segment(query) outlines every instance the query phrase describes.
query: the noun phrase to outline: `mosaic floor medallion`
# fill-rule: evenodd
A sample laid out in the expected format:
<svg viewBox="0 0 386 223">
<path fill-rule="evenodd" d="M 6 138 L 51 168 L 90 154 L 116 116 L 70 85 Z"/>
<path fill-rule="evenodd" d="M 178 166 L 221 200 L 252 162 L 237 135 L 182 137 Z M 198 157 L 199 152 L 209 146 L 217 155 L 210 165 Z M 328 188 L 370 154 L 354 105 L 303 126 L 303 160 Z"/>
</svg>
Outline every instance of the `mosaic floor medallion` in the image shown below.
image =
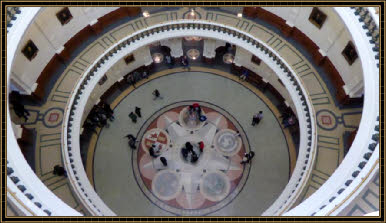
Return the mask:
<svg viewBox="0 0 386 223">
<path fill-rule="evenodd" d="M 199 102 L 203 114 L 208 118 L 202 122 L 189 111 L 189 106 L 197 102 L 181 102 L 164 108 L 147 121 L 140 132 L 140 148 L 133 151 L 133 169 L 137 182 L 146 196 L 156 205 L 162 209 L 177 215 L 205 215 L 218 210 L 230 203 L 238 194 L 246 182 L 250 167 L 244 167 L 241 163 L 244 152 L 249 151 L 249 147 L 246 136 L 236 120 L 221 109 L 213 105 Z M 193 152 L 189 152 L 189 155 L 196 154 L 197 160 L 189 159 L 184 152 L 187 141 L 193 146 Z M 150 157 L 149 148 L 156 143 L 160 146 L 160 155 L 156 157 Z M 161 157 L 166 159 L 167 165 L 161 161 Z M 240 137 L 235 133 L 240 131 Z M 193 115 L 187 119 L 188 114 Z"/>
</svg>

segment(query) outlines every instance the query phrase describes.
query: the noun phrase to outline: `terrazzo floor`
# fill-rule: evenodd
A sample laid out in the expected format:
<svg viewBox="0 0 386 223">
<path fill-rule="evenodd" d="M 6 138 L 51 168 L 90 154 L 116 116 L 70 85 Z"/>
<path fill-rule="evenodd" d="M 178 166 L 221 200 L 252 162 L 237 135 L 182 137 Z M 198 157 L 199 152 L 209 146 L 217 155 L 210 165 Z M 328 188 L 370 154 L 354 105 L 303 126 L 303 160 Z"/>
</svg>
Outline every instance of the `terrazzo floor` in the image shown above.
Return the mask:
<svg viewBox="0 0 386 223">
<path fill-rule="evenodd" d="M 220 108 L 232 116 L 246 133 L 245 138 L 256 155 L 253 160 L 247 181 L 244 187 L 235 199 L 227 204 L 218 211 L 214 210 L 210 215 L 260 215 L 279 195 L 289 179 L 289 157 L 286 139 L 277 119 L 270 109 L 257 95 L 238 83 L 230 79 L 210 73 L 198 72 L 182 72 L 163 76 L 142 85 L 136 89 L 123 99 L 115 109 L 115 121 L 110 123 L 110 128 L 103 128 L 99 136 L 94 157 L 94 181 L 96 190 L 109 207 L 119 215 L 167 215 L 171 214 L 152 204 L 142 192 L 137 183 L 133 171 L 133 165 L 137 165 L 136 160 L 132 162 L 133 151 L 128 147 L 127 140 L 124 136 L 130 134 L 137 135 L 139 131 L 155 111 L 162 110 L 165 106 L 187 100 L 210 103 Z M 142 116 L 135 125 L 128 117 L 129 112 L 134 110 L 135 105 L 142 108 Z M 253 111 L 263 111 L 264 119 L 255 127 L 251 126 L 251 119 Z M 154 100 L 151 92 L 155 89 L 159 89 L 164 99 Z M 191 214 L 199 215 L 206 210 L 203 210 Z"/>
</svg>

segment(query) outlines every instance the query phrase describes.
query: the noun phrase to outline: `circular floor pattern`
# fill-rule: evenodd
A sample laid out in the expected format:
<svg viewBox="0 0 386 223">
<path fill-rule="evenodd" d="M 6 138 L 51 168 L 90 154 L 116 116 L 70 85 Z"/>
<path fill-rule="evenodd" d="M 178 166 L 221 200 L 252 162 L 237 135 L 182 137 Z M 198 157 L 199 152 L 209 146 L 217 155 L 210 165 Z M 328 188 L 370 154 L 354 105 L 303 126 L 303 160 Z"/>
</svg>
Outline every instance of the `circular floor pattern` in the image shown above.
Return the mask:
<svg viewBox="0 0 386 223">
<path fill-rule="evenodd" d="M 242 128 L 230 120 L 226 112 L 208 103 L 193 101 L 189 102 L 185 101 L 168 106 L 155 114 L 144 126 L 139 149 L 134 151 L 132 162 L 135 177 L 146 196 L 158 207 L 178 215 L 205 215 L 220 209 L 229 203 L 238 194 L 245 183 L 249 172 L 249 168 L 245 168 L 240 162 L 246 150 L 248 143 L 244 143 L 242 139 L 246 137 Z M 194 122 L 194 126 L 189 126 L 184 118 L 188 112 L 189 106 L 195 103 L 200 103 L 203 115 L 208 116 L 207 120 L 198 123 Z M 196 151 L 199 156 L 197 162 L 192 163 L 183 158 L 181 151 L 187 141 L 195 145 L 200 142 L 205 143 L 202 152 Z M 161 146 L 161 155 L 155 159 L 149 155 L 149 148 L 156 143 Z M 167 167 L 162 164 L 160 157 L 167 159 Z M 242 136 L 235 135 L 238 130 Z"/>
<path fill-rule="evenodd" d="M 150 80 L 134 89 L 130 89 L 116 100 L 120 102 L 114 107 L 115 121 L 110 122 L 110 127 L 102 129 L 97 139 L 94 156 L 89 156 L 93 168 L 92 173 L 95 189 L 104 202 L 119 216 L 172 216 L 179 215 L 190 216 L 194 215 L 223 216 L 257 216 L 264 212 L 274 201 L 278 197 L 288 181 L 289 167 L 288 147 L 285 136 L 277 119 L 278 114 L 271 113 L 273 106 L 266 99 L 262 100 L 263 95 L 248 88 L 234 80 L 232 75 L 215 71 L 208 72 L 204 71 L 184 72 L 169 70 L 151 75 Z M 202 127 L 210 127 L 217 113 L 222 115 L 218 125 L 219 130 L 228 129 L 232 132 L 239 130 L 241 134 L 243 146 L 239 151 L 252 149 L 256 154 L 251 165 L 246 165 L 239 183 L 235 185 L 238 174 L 227 175 L 231 183 L 229 194 L 226 183 L 220 183 L 212 190 L 206 190 L 199 197 L 191 197 L 197 201 L 192 204 L 201 205 L 200 197 L 206 199 L 207 208 L 199 209 L 187 209 L 177 208 L 167 203 L 177 199 L 184 199 L 180 203 L 187 202 L 186 197 L 177 197 L 167 201 L 157 198 L 152 189 L 152 181 L 156 180 L 156 174 L 166 169 L 148 168 L 149 172 L 143 174 L 153 175 L 152 180 L 148 180 L 140 174 L 138 154 L 142 153 L 152 161 L 144 149 L 131 150 L 128 145 L 126 134 L 134 134 L 140 142 L 146 136 L 149 129 L 156 129 L 158 143 L 165 142 L 170 151 L 174 145 L 171 132 L 166 132 L 167 126 L 165 119 L 158 117 L 164 114 L 172 120 L 178 120 L 180 114 L 172 110 L 180 106 L 181 110 L 194 101 L 198 101 L 202 105 L 209 124 Z M 174 183 L 170 191 L 161 186 L 156 188 L 157 192 L 166 197 L 183 193 L 182 188 L 178 183 Z M 251 117 L 255 111 L 263 110 L 265 116 L 258 126 L 251 126 Z M 137 123 L 132 123 L 128 115 L 136 106 L 141 107 L 142 118 L 138 118 Z M 153 100 L 152 90 L 159 89 L 164 98 L 159 100 Z M 228 143 L 226 133 L 220 141 L 224 150 L 234 143 Z M 192 142 L 197 142 L 202 139 L 192 133 L 189 138 Z M 205 144 L 205 149 L 218 151 L 217 146 Z M 178 182 L 178 178 L 171 174 L 165 174 L 171 181 Z M 205 152 L 196 164 L 205 163 Z M 226 120 L 230 120 L 235 128 L 230 128 Z M 221 180 L 221 176 L 211 174 L 216 180 Z M 207 170 L 205 174 L 213 173 L 219 170 Z M 230 146 L 229 151 L 239 147 Z M 224 199 L 220 196 L 228 194 Z M 181 188 L 180 193 L 176 188 Z M 213 201 L 221 198 L 221 201 Z M 209 178 L 205 181 L 211 182 Z M 209 207 L 210 201 L 213 205 Z M 168 162 L 168 166 L 173 164 Z"/>
</svg>

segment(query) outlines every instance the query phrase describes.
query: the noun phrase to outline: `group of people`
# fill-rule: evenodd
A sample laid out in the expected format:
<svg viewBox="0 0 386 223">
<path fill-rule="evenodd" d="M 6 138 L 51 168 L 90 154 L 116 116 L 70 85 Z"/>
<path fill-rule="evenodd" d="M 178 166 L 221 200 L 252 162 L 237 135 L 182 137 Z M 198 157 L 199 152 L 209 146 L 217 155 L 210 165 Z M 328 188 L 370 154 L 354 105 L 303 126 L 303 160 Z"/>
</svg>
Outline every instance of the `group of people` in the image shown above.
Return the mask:
<svg viewBox="0 0 386 223">
<path fill-rule="evenodd" d="M 190 116 L 198 117 L 200 121 L 204 121 L 206 120 L 206 116 L 202 115 L 202 111 L 200 105 L 197 103 L 193 103 L 193 104 L 189 106 L 189 111 L 188 109 L 189 115 Z"/>
<path fill-rule="evenodd" d="M 250 153 L 244 153 L 244 155 L 242 161 L 241 160 L 240 164 L 245 164 L 250 163 L 250 162 L 255 155 L 255 152 L 253 151 L 248 152 Z"/>
<path fill-rule="evenodd" d="M 190 70 L 188 57 L 185 54 L 181 59 L 181 64 L 183 67 L 183 69 L 187 69 Z M 165 56 L 165 60 L 168 67 L 170 69 L 174 67 L 174 61 L 172 57 L 168 54 Z"/>
<path fill-rule="evenodd" d="M 98 127 L 102 128 L 103 126 L 109 127 L 107 120 L 113 121 L 115 119 L 113 110 L 111 108 L 107 103 L 103 102 L 102 104 L 95 107 L 90 113 L 89 118 L 86 119 L 86 122 L 85 127 L 91 129 L 95 132 L 96 132 L 95 128 Z"/>
<path fill-rule="evenodd" d="M 29 112 L 22 103 L 22 99 L 20 93 L 16 91 L 13 91 L 12 94 L 12 100 L 10 100 L 10 102 L 13 106 L 13 109 L 16 115 L 20 118 L 24 117 L 25 121 L 27 121 L 30 114 Z"/>
<path fill-rule="evenodd" d="M 132 122 L 135 123 L 137 122 L 137 117 L 141 118 L 142 117 L 141 114 L 141 108 L 140 108 L 136 106 L 134 112 L 130 112 L 129 115 L 128 115 Z"/>
<path fill-rule="evenodd" d="M 148 75 L 149 76 L 147 71 L 143 71 L 142 74 L 138 71 L 134 71 L 134 72 L 126 77 L 126 82 L 130 85 L 131 85 L 135 88 L 136 88 L 135 86 L 136 82 L 142 79 L 148 79 Z"/>
<path fill-rule="evenodd" d="M 193 146 L 190 142 L 186 142 L 184 147 L 181 149 L 181 153 L 184 159 L 192 163 L 196 163 L 198 159 L 203 151 L 204 147 L 204 144 L 201 140 L 197 145 Z M 198 148 L 198 150 L 196 149 L 193 148 Z"/>
</svg>

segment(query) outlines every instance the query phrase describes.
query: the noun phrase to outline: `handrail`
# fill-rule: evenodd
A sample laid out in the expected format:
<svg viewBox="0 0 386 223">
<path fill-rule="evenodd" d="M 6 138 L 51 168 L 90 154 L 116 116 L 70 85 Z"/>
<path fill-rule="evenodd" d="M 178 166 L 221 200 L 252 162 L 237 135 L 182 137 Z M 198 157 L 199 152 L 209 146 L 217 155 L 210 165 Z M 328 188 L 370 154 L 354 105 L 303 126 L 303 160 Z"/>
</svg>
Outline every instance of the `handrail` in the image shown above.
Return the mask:
<svg viewBox="0 0 386 223">
<path fill-rule="evenodd" d="M 300 139 L 301 142 L 299 155 L 295 169 L 289 182 L 279 198 L 269 210 L 274 213 L 281 212 L 290 207 L 299 195 L 306 181 L 310 174 L 316 151 L 316 138 L 315 115 L 312 105 L 300 78 L 295 75 L 291 67 L 278 55 L 268 46 L 249 34 L 232 27 L 221 24 L 199 20 L 177 20 L 179 21 L 165 22 L 149 27 L 134 33 L 112 46 L 89 67 L 85 75 L 80 78 L 72 92 L 70 100 L 65 109 L 65 118 L 63 124 L 63 144 L 64 146 L 63 155 L 72 184 L 77 194 L 83 197 L 81 200 L 90 211 L 104 215 L 111 212 L 100 199 L 91 186 L 86 175 L 80 156 L 79 137 L 79 131 L 84 108 L 88 98 L 98 81 L 107 70 L 120 59 L 129 53 L 140 47 L 162 39 L 169 38 L 172 33 L 174 37 L 181 37 L 189 35 L 193 35 L 225 40 L 231 43 L 236 44 L 257 55 L 275 71 L 283 82 L 293 98 L 299 118 L 299 122 L 301 133 Z M 84 193 L 88 193 L 88 199 L 85 198 Z"/>
<path fill-rule="evenodd" d="M 35 174 L 25 159 L 17 143 L 11 122 L 9 105 L 7 102 L 7 177 L 7 189 L 12 200 L 17 203 L 18 206 L 23 207 L 26 215 L 30 215 L 45 216 L 49 215 L 56 216 L 70 215 L 77 216 L 81 216 L 80 213 L 71 208 L 60 199 L 50 190 L 49 190 Z M 11 69 L 16 50 L 21 39 L 28 27 L 39 11 L 41 7 L 26 8 L 22 7 L 18 15 L 18 19 L 13 22 L 13 26 L 8 29 L 7 40 L 13 40 L 7 42 L 7 76 L 8 84 L 10 83 Z"/>
<path fill-rule="evenodd" d="M 348 153 L 343 161 L 336 170 L 330 177 L 316 192 L 295 208 L 284 215 L 293 216 L 315 215 L 319 216 L 330 215 L 335 215 L 343 208 L 354 198 L 353 193 L 358 191 L 369 176 L 379 169 L 378 161 L 379 155 L 379 77 L 379 71 L 378 67 L 379 63 L 376 58 L 375 53 L 378 51 L 372 47 L 372 40 L 375 36 L 367 35 L 368 31 L 365 26 L 362 26 L 361 22 L 365 22 L 363 19 L 363 14 L 357 13 L 357 9 L 353 9 L 340 7 L 335 7 L 336 11 L 349 30 L 356 47 L 358 48 L 359 58 L 363 68 L 364 90 L 364 103 L 362 117 L 357 134 Z"/>
<path fill-rule="evenodd" d="M 7 29 L 7 33 L 8 31 L 13 24 L 13 21 L 17 19 L 18 15 L 19 14 L 21 13 L 20 8 L 21 7 L 8 7 L 10 6 L 6 7 L 6 15 Z"/>
</svg>

